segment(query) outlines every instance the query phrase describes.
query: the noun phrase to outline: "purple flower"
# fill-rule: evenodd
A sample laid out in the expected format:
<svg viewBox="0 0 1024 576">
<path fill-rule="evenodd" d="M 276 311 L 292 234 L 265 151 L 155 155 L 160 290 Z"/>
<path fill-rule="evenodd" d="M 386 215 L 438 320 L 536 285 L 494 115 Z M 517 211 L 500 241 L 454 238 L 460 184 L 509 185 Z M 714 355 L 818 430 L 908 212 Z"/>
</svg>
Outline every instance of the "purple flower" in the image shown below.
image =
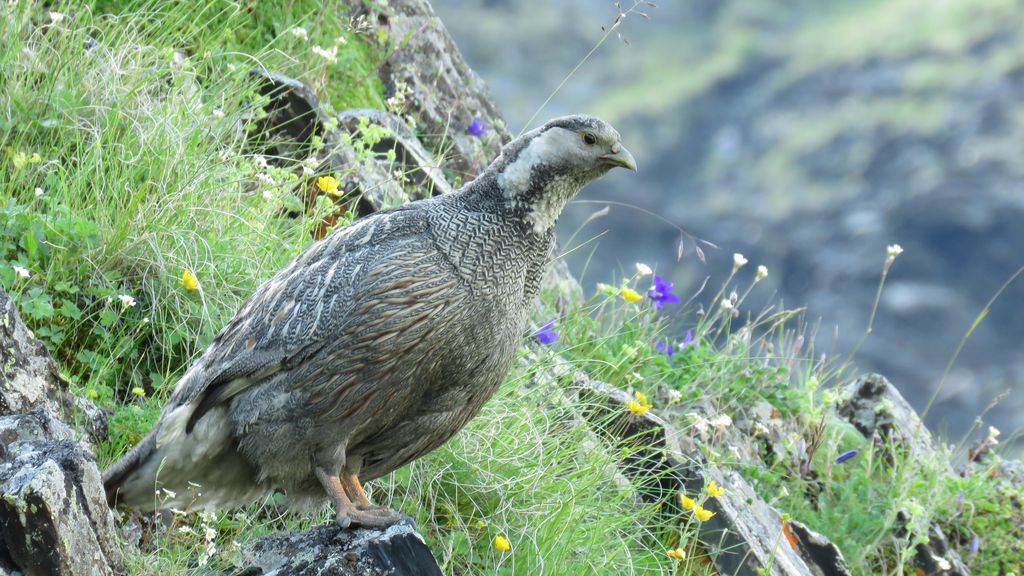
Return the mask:
<svg viewBox="0 0 1024 576">
<path fill-rule="evenodd" d="M 695 343 L 692 330 L 688 330 L 685 337 L 683 341 L 680 342 L 679 347 L 680 352 L 688 346 L 695 345 Z"/>
<path fill-rule="evenodd" d="M 679 297 L 671 293 L 674 283 L 664 281 L 660 276 L 655 275 L 653 280 L 655 285 L 649 290 L 647 294 L 654 302 L 654 308 L 657 310 L 661 309 L 665 303 L 676 303 L 680 301 Z"/>
<path fill-rule="evenodd" d="M 978 552 L 980 548 L 981 540 L 979 536 L 973 535 L 970 541 L 969 548 L 969 556 L 975 556 Z"/>
<path fill-rule="evenodd" d="M 665 354 L 669 357 L 673 356 L 674 351 L 674 347 L 671 343 L 664 339 L 660 339 L 656 345 L 656 349 L 661 353 Z"/>
<path fill-rule="evenodd" d="M 485 133 L 486 127 L 485 123 L 478 117 L 475 117 L 472 121 L 467 128 L 467 132 L 471 135 L 477 137 L 481 137 Z"/>
<path fill-rule="evenodd" d="M 534 335 L 539 343 L 547 345 L 552 344 L 560 340 L 560 337 L 558 333 L 554 331 L 553 327 L 555 322 L 555 318 L 552 318 L 539 329 Z"/>
<path fill-rule="evenodd" d="M 859 449 L 854 449 L 842 453 L 837 456 L 835 460 L 836 464 L 842 463 L 854 457 L 859 453 Z"/>
</svg>

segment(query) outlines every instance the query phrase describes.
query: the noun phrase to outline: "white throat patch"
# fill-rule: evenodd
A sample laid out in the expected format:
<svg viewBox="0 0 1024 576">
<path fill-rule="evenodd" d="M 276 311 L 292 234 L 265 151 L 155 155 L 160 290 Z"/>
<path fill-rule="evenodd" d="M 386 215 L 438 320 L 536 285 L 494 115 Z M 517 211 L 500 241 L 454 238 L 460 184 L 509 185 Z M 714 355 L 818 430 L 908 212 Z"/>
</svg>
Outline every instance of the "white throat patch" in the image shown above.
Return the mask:
<svg viewBox="0 0 1024 576">
<path fill-rule="evenodd" d="M 506 166 L 497 177 L 497 182 L 506 197 L 514 203 L 527 195 L 532 183 L 531 177 L 533 168 L 553 157 L 558 157 L 579 144 L 575 141 L 580 137 L 574 132 L 560 128 L 551 128 L 535 138 L 520 152 L 515 161 Z M 525 218 L 538 234 L 546 233 L 555 223 L 568 200 L 578 191 L 579 186 L 568 177 L 559 177 L 546 182 L 546 190 L 541 194 L 528 206 Z"/>
</svg>

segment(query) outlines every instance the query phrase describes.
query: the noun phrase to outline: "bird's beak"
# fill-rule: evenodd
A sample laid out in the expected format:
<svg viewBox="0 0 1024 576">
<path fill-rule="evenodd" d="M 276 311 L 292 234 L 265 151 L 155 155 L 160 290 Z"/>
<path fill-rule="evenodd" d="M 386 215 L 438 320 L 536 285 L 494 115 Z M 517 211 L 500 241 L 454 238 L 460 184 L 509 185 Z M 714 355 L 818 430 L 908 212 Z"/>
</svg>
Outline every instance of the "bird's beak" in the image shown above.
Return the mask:
<svg viewBox="0 0 1024 576">
<path fill-rule="evenodd" d="M 623 146 L 619 143 L 615 143 L 611 148 L 611 152 L 600 157 L 603 162 L 609 165 L 623 167 L 637 172 L 637 168 L 635 160 L 631 153 Z"/>
</svg>

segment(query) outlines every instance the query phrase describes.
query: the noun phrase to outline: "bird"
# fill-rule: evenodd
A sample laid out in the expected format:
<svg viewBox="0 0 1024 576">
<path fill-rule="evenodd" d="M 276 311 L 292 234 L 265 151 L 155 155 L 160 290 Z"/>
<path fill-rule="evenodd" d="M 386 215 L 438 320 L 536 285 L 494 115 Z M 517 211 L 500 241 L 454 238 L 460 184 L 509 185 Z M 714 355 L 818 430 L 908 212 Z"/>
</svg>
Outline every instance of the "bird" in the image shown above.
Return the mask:
<svg viewBox="0 0 1024 576">
<path fill-rule="evenodd" d="M 579 114 L 555 118 L 507 143 L 484 172 L 457 190 L 369 215 L 326 235 L 258 288 L 178 381 L 150 432 L 103 474 L 108 503 L 144 512 L 169 509 L 214 510 L 240 507 L 280 491 L 289 505 L 312 507 L 332 502 L 337 525 L 380 528 L 402 521 L 400 512 L 371 503 L 361 484 L 387 474 L 441 446 L 467 424 L 499 388 L 528 332 L 529 316 L 555 245 L 554 227 L 565 205 L 583 186 L 619 166 L 636 172 L 636 162 L 613 126 L 593 116 Z"/>
</svg>

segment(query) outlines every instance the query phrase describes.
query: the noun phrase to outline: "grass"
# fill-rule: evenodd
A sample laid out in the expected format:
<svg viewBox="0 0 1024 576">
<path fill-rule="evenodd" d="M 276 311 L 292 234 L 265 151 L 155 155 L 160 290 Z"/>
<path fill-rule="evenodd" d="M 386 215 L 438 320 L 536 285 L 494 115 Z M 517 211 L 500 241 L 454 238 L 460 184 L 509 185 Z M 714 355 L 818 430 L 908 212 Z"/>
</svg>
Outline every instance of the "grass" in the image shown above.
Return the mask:
<svg viewBox="0 0 1024 576">
<path fill-rule="evenodd" d="M 77 392 L 112 410 L 109 438 L 100 446 L 100 463 L 112 462 L 147 431 L 177 378 L 255 286 L 311 244 L 311 234 L 331 205 L 307 212 L 297 209 L 291 191 L 302 181 L 296 159 L 262 157 L 248 130 L 258 98 L 250 68 L 258 66 L 306 79 L 337 108 L 386 106 L 375 70 L 388 52 L 388 39 L 347 18 L 348 8 L 333 4 L 334 20 L 313 18 L 318 6 L 312 2 L 262 3 L 258 10 L 216 1 L 192 8 L 169 2 L 96 2 L 54 19 L 26 3 L 3 7 L 0 86 L 0 282 L 15 298 L 23 317 L 54 354 Z M 965 478 L 947 472 L 964 450 L 941 446 L 936 459 L 882 458 L 870 442 L 833 414 L 834 385 L 845 376 L 842 366 L 818 359 L 800 311 L 770 310 L 752 314 L 743 303 L 762 275 L 738 266 L 716 294 L 652 311 L 649 301 L 625 302 L 622 288 L 645 294 L 649 276 L 614 278 L 589 301 L 546 292 L 536 323 L 554 318 L 560 341 L 522 358 L 499 392 L 461 434 L 434 453 L 369 486 L 374 498 L 413 515 L 446 574 L 710 574 L 693 516 L 647 499 L 619 470 L 630 449 L 609 441 L 598 423 L 584 422 L 558 383 L 537 377 L 560 361 L 648 401 L 720 466 L 738 468 L 768 502 L 837 542 L 858 574 L 907 574 L 911 547 L 932 522 L 942 527 L 979 575 L 1022 571 L 1012 543 L 1020 539 L 1021 487 L 992 474 L 993 462 L 977 463 Z M 203 516 L 176 514 L 170 528 L 146 526 L 142 548 L 126 547 L 128 568 L 132 574 L 188 574 L 226 567 L 237 547 L 276 530 L 305 528 L 330 521 L 330 512 L 309 516 L 283 512 L 275 498 L 241 510 Z M 910 513 L 910 535 L 892 537 L 900 510 Z M 657 345 L 676 342 L 687 329 L 693 336 L 669 357 Z M 337 49 L 335 63 L 311 52 L 312 45 Z M 805 462 L 793 459 L 799 445 L 818 447 Z M 858 458 L 835 465 L 838 452 L 861 448 Z M 685 549 L 687 560 L 671 559 L 666 551 Z M 199 280 L 194 290 L 182 281 L 186 271 Z M 495 549 L 497 537 L 508 539 L 510 551 Z M 975 536 L 981 538 L 977 554 L 968 554 Z M 773 441 L 749 432 L 761 428 Z"/>
</svg>

